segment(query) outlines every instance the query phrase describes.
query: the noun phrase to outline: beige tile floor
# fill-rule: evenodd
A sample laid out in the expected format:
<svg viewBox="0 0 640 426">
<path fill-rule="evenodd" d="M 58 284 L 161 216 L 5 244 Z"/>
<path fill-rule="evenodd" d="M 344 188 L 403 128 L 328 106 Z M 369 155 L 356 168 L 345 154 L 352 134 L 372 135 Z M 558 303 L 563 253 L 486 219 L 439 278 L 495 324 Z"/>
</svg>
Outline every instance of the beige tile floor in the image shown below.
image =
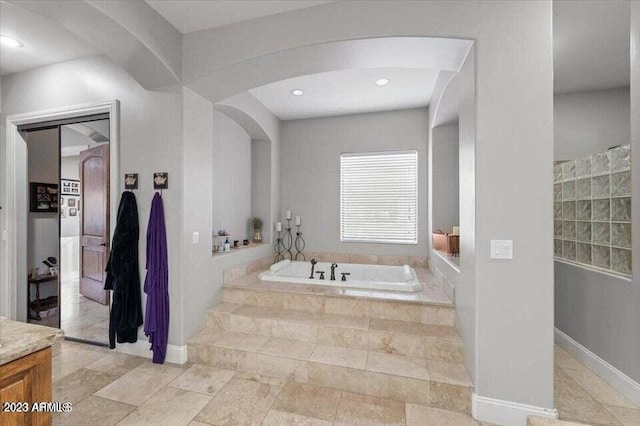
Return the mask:
<svg viewBox="0 0 640 426">
<path fill-rule="evenodd" d="M 468 415 L 305 384 L 286 382 L 257 375 L 191 364 L 181 365 L 156 365 L 145 359 L 113 352 L 108 349 L 63 341 L 59 354 L 53 358 L 54 384 L 54 401 L 73 401 L 73 410 L 69 413 L 59 414 L 54 417 L 54 425 L 191 425 L 254 425 L 275 426 L 298 425 L 356 425 L 455 426 L 478 425 Z M 632 404 L 562 349 L 556 347 L 556 404 L 563 419 L 601 425 L 640 425 L 640 408 Z"/>
<path fill-rule="evenodd" d="M 619 393 L 598 376 L 561 348 L 556 345 L 555 352 L 555 403 L 561 419 L 597 425 L 634 426 L 640 426 L 640 407 L 635 405 Z"/>
<path fill-rule="evenodd" d="M 79 284 L 78 280 L 66 280 L 61 282 L 61 327 L 65 332 L 66 336 L 83 339 L 96 342 L 108 343 L 109 307 L 98 303 L 90 299 L 85 297 L 79 293 Z"/>
</svg>

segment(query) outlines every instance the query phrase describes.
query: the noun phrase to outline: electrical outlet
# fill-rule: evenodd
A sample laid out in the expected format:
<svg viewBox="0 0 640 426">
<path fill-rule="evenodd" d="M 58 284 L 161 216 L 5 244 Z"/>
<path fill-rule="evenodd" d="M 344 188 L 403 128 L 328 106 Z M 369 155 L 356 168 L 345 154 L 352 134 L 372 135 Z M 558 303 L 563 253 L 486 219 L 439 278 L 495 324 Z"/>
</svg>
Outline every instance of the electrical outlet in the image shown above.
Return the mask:
<svg viewBox="0 0 640 426">
<path fill-rule="evenodd" d="M 194 244 L 198 244 L 199 242 L 199 232 L 193 232 L 192 235 L 192 243 Z"/>
</svg>

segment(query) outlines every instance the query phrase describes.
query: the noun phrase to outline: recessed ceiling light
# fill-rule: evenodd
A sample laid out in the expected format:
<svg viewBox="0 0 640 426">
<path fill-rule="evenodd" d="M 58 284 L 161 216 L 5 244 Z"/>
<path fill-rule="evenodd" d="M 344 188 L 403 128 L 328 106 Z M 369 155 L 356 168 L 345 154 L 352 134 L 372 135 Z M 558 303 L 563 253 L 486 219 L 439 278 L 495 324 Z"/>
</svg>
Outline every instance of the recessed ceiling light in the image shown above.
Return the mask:
<svg viewBox="0 0 640 426">
<path fill-rule="evenodd" d="M 15 48 L 24 46 L 23 45 L 23 44 L 17 40 L 10 37 L 4 35 L 0 35 L 0 43 L 5 46 Z"/>
<path fill-rule="evenodd" d="M 384 86 L 388 84 L 390 81 L 390 80 L 386 78 L 382 78 L 375 81 L 376 85 L 380 86 Z"/>
<path fill-rule="evenodd" d="M 294 89 L 290 92 L 295 96 L 300 96 L 304 94 L 304 91 L 300 89 Z"/>
</svg>

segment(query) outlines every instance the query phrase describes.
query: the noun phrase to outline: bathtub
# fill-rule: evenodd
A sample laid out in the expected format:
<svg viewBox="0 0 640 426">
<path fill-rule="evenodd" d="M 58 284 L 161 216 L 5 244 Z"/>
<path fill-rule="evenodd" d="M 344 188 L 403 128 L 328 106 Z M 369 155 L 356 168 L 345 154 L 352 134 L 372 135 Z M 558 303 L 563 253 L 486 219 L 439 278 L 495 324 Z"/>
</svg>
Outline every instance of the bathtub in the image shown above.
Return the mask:
<svg viewBox="0 0 640 426">
<path fill-rule="evenodd" d="M 259 274 L 260 281 L 269 281 L 331 286 L 378 290 L 414 292 L 421 290 L 421 285 L 414 269 L 407 265 L 401 266 L 372 265 L 362 264 L 339 263 L 335 271 L 335 281 L 330 281 L 330 262 L 318 262 L 315 266 L 315 272 L 324 271 L 325 280 L 319 279 L 319 274 L 314 273 L 314 279 L 310 279 L 311 267 L 310 262 L 284 260 L 273 265 L 270 269 Z M 341 281 L 342 272 L 351 273 L 347 277 L 347 282 Z"/>
</svg>

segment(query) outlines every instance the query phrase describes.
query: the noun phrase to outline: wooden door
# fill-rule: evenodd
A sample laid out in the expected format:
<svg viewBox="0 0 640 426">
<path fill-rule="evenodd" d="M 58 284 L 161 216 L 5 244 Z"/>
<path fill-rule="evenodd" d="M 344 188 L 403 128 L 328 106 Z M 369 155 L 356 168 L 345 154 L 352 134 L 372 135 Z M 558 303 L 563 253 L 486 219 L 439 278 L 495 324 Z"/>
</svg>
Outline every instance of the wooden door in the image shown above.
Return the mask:
<svg viewBox="0 0 640 426">
<path fill-rule="evenodd" d="M 81 152 L 79 156 L 79 173 L 81 185 L 80 222 L 80 272 L 79 293 L 106 306 L 109 302 L 108 292 L 103 289 L 106 275 L 105 270 L 109 254 L 109 144 L 103 144 Z"/>
</svg>

